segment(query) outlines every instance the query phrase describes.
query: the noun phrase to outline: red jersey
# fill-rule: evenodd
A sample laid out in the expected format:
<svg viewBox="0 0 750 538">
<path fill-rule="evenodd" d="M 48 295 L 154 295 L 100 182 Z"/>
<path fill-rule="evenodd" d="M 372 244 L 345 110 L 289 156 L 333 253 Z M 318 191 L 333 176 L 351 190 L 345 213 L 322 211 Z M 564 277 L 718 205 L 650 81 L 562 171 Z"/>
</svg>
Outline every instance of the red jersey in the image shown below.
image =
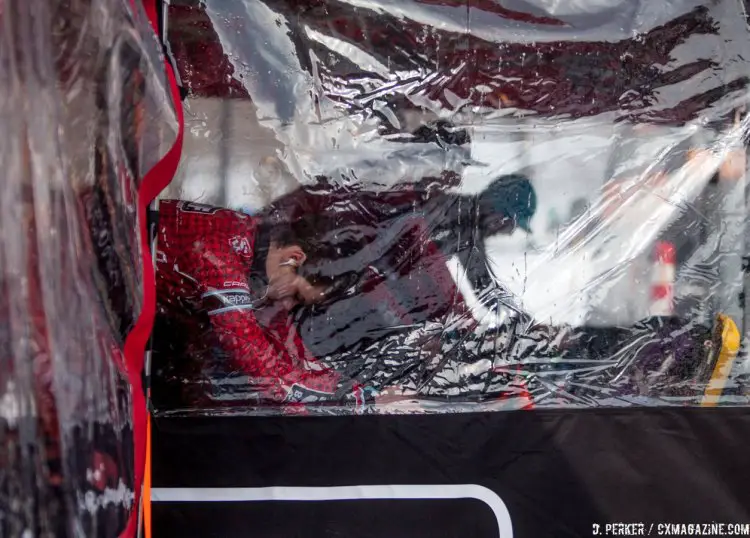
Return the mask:
<svg viewBox="0 0 750 538">
<path fill-rule="evenodd" d="M 319 365 L 307 350 L 293 325 L 287 323 L 287 316 L 277 317 L 266 326 L 261 325 L 256 314 L 261 292 L 252 289 L 251 280 L 258 227 L 257 220 L 247 215 L 229 210 L 190 202 L 169 200 L 160 202 L 157 242 L 157 299 L 159 315 L 167 319 L 172 330 L 168 338 L 181 340 L 183 357 L 166 357 L 171 361 L 187 361 L 193 363 L 210 384 L 231 374 L 248 375 L 253 400 L 269 403 L 314 401 L 331 396 L 337 389 L 339 377 L 335 372 Z"/>
</svg>

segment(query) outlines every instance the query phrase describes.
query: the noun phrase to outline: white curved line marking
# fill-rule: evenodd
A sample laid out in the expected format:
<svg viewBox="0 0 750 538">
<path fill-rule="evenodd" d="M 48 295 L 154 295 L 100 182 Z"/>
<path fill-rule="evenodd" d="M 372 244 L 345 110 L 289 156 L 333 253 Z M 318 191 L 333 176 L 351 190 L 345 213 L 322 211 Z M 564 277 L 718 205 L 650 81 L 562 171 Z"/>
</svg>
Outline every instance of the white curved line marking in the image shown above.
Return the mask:
<svg viewBox="0 0 750 538">
<path fill-rule="evenodd" d="M 493 491 L 485 487 L 473 484 L 462 484 L 458 485 L 368 485 L 333 487 L 278 487 L 256 488 L 152 488 L 151 493 L 152 502 L 227 502 L 248 501 L 252 502 L 265 501 L 326 501 L 392 499 L 458 499 L 469 498 L 478 500 L 489 506 L 495 516 L 498 526 L 499 538 L 512 538 L 513 534 L 509 511 L 500 497 Z"/>
</svg>

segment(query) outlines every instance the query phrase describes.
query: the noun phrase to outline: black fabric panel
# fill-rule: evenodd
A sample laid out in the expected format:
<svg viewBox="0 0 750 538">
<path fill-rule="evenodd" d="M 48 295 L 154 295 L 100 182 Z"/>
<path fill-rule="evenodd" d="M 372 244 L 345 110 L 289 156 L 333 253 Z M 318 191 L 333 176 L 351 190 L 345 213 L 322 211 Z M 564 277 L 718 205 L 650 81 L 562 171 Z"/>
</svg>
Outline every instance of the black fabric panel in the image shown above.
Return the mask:
<svg viewBox="0 0 750 538">
<path fill-rule="evenodd" d="M 248 417 L 158 418 L 155 422 L 153 445 L 153 487 L 203 487 L 336 486 L 392 484 L 478 484 L 496 492 L 509 509 L 515 537 L 592 536 L 592 525 L 617 522 L 674 523 L 750 522 L 750 464 L 746 455 L 750 432 L 750 411 L 742 409 L 669 409 L 545 411 L 424 416 L 306 417 L 252 418 Z M 155 506 L 155 527 L 195 521 L 185 515 L 205 503 L 191 505 L 167 504 Z M 253 522 L 264 513 L 262 503 L 222 503 L 212 506 L 210 518 L 234 520 L 237 510 L 245 510 Z M 347 511 L 304 508 L 328 523 L 306 536 L 350 536 L 349 532 L 330 534 L 324 529 L 346 528 Z M 271 523 L 254 529 L 253 536 L 280 536 Z M 250 528 L 229 525 L 220 536 L 245 536 Z M 436 536 L 480 536 L 473 533 L 440 534 L 440 509 L 435 505 Z M 267 522 L 292 509 L 269 506 Z M 308 528 L 307 516 L 294 516 L 301 528 Z M 362 536 L 399 536 L 389 533 Z"/>
</svg>

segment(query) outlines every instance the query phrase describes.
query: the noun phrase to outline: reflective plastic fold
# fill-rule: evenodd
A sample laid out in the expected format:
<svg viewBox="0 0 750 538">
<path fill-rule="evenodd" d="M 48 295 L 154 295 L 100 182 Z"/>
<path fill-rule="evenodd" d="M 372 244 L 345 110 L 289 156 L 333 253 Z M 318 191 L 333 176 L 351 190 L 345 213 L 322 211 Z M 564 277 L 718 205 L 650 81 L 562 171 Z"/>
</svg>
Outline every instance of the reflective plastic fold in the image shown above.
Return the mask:
<svg viewBox="0 0 750 538">
<path fill-rule="evenodd" d="M 132 391 L 123 348 L 144 305 L 141 239 L 137 214 L 138 192 L 143 177 L 175 139 L 177 128 L 160 49 L 141 4 L 123 0 L 60 0 L 6 0 L 0 2 L 0 158 L 4 188 L 0 202 L 0 321 L 2 353 L 0 360 L 0 536 L 119 536 L 135 511 Z"/>
<path fill-rule="evenodd" d="M 510 0 L 172 0 L 167 35 L 187 92 L 186 138 L 181 170 L 160 204 L 157 246 L 158 321 L 154 338 L 153 398 L 158 413 L 419 413 L 540 408 L 748 405 L 748 364 L 743 342 L 747 335 L 746 152 L 750 43 L 746 7 L 740 0 L 654 2 Z M 301 247 L 297 273 L 318 295 L 303 287 L 290 301 L 276 300 L 274 249 L 280 245 Z"/>
</svg>

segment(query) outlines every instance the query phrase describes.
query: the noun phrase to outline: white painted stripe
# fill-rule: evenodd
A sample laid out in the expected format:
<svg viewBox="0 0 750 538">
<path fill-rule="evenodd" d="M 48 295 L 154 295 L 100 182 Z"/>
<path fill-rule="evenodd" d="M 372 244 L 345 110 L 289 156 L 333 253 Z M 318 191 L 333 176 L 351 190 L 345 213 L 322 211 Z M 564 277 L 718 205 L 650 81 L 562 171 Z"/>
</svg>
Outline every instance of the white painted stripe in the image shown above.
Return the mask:
<svg viewBox="0 0 750 538">
<path fill-rule="evenodd" d="M 458 485 L 366 485 L 335 487 L 279 487 L 257 488 L 153 488 L 151 492 L 152 502 L 224 502 L 303 501 L 318 502 L 322 501 L 408 499 L 475 499 L 485 503 L 492 511 L 498 523 L 499 538 L 512 538 L 513 532 L 509 511 L 500 497 L 493 491 L 485 487 L 473 484 L 460 484 Z"/>
<path fill-rule="evenodd" d="M 654 268 L 653 282 L 658 283 L 665 283 L 670 284 L 674 282 L 676 277 L 676 267 L 672 264 L 656 264 Z"/>
</svg>

